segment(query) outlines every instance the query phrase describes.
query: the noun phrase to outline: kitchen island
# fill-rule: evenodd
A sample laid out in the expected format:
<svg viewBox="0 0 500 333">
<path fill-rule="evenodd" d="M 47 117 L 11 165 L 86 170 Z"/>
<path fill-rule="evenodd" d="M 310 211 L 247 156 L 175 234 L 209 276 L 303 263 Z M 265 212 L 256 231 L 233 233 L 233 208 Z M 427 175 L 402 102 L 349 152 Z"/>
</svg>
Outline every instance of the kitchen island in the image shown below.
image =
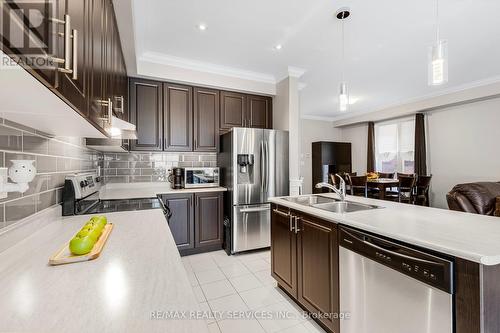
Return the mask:
<svg viewBox="0 0 500 333">
<path fill-rule="evenodd" d="M 89 219 L 90 215 L 61 217 L 60 206 L 47 210 L 43 214 L 51 214 L 52 221 L 41 225 L 39 230 L 0 253 L 0 332 L 173 332 L 177 333 L 208 332 L 204 319 L 190 319 L 190 313 L 198 315 L 199 307 L 170 231 L 161 210 L 130 211 L 105 214 L 114 227 L 100 257 L 93 261 L 55 266 L 48 266 L 48 259 L 56 251 Z M 34 216 L 41 221 L 44 217 Z"/>
<path fill-rule="evenodd" d="M 339 301 L 342 291 L 339 287 L 339 278 L 342 267 L 339 263 L 339 243 L 341 235 L 340 229 L 346 227 L 391 241 L 395 241 L 412 248 L 445 257 L 451 261 L 454 268 L 452 278 L 453 324 L 456 333 L 498 332 L 500 327 L 497 311 L 500 305 L 500 287 L 497 282 L 500 277 L 500 220 L 495 217 L 484 216 L 390 202 L 351 196 L 347 196 L 348 201 L 365 205 L 375 205 L 379 208 L 345 213 L 336 213 L 306 204 L 301 203 L 295 198 L 270 198 L 273 205 L 271 242 L 273 275 L 281 288 L 285 291 L 303 307 L 313 313 L 330 313 L 339 311 Z M 326 328 L 333 332 L 339 332 L 339 319 L 323 318 L 318 320 Z M 381 265 L 387 256 L 384 251 L 379 251 Z M 335 194 L 321 194 L 325 197 L 338 199 Z M 354 272 L 353 278 L 362 272 Z"/>
</svg>

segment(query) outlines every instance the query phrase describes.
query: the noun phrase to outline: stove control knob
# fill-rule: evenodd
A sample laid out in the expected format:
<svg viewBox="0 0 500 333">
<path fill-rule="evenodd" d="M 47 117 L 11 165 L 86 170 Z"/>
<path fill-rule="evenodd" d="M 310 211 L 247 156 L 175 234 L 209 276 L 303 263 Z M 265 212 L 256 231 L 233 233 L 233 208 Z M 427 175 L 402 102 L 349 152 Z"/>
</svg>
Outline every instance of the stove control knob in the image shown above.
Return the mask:
<svg viewBox="0 0 500 333">
<path fill-rule="evenodd" d="M 80 187 L 83 188 L 86 186 L 84 181 L 81 181 L 80 183 Z"/>
</svg>

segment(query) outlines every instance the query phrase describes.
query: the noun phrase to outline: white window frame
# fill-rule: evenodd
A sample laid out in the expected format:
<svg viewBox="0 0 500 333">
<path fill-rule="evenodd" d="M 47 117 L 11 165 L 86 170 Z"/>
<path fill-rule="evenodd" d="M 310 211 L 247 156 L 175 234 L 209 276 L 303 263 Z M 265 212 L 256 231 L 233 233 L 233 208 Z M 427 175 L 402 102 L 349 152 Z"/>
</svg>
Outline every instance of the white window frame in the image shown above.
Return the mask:
<svg viewBox="0 0 500 333">
<path fill-rule="evenodd" d="M 411 159 L 414 163 L 414 141 L 415 135 L 414 131 L 415 125 L 415 117 L 406 117 L 404 118 L 400 118 L 387 121 L 379 122 L 375 123 L 375 163 L 376 171 L 382 172 L 382 163 L 379 156 L 382 152 L 379 152 L 378 138 L 379 138 L 378 132 L 380 127 L 388 125 L 397 125 L 396 144 L 396 151 L 394 152 L 396 155 L 396 168 L 394 171 L 386 170 L 388 172 L 413 173 L 415 169 L 405 169 L 404 164 L 404 160 L 401 154 L 407 153 L 411 153 Z M 400 143 L 400 139 L 402 130 L 402 123 L 412 122 L 413 126 L 410 127 L 413 129 L 411 140 L 413 144 L 413 150 L 405 152 L 401 151 Z"/>
</svg>

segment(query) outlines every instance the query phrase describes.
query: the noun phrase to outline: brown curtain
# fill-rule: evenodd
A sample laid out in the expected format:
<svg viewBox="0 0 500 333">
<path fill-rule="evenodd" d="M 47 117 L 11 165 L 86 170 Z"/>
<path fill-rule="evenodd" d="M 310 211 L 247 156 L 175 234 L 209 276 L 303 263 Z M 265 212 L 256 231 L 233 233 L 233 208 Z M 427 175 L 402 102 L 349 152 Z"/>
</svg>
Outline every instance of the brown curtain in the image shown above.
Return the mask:
<svg viewBox="0 0 500 333">
<path fill-rule="evenodd" d="M 376 171 L 375 168 L 375 137 L 374 126 L 374 122 L 369 122 L 368 124 L 368 128 L 367 157 L 367 172 L 372 172 Z"/>
<path fill-rule="evenodd" d="M 423 113 L 417 113 L 415 120 L 415 142 L 414 153 L 415 173 L 418 175 L 427 175 L 426 147 L 425 132 L 425 118 Z"/>
</svg>

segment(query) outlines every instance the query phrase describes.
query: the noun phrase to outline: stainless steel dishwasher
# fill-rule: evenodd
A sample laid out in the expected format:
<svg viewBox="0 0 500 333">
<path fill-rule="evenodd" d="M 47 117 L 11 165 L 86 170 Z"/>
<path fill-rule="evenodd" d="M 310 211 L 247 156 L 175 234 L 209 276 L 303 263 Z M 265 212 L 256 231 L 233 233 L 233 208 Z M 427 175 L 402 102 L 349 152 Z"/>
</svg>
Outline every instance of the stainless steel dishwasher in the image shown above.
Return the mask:
<svg viewBox="0 0 500 333">
<path fill-rule="evenodd" d="M 340 309 L 345 318 L 341 320 L 340 330 L 343 333 L 453 333 L 453 263 L 449 260 L 349 228 L 341 227 L 339 235 L 340 241 Z"/>
</svg>

